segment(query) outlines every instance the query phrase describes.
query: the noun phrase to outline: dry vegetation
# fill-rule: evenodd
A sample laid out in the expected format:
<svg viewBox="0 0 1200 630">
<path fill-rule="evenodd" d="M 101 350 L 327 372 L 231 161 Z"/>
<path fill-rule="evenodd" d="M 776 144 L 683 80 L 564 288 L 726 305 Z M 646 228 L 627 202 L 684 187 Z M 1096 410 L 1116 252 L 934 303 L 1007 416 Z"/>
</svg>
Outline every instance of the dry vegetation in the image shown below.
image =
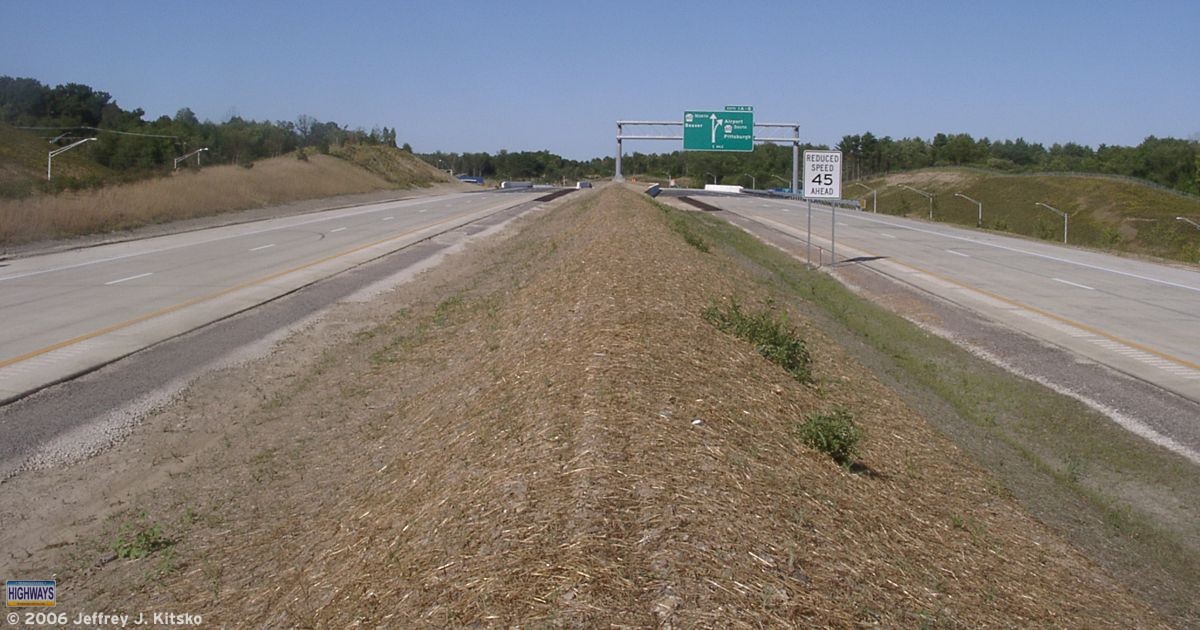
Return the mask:
<svg viewBox="0 0 1200 630">
<path fill-rule="evenodd" d="M 120 518 L 105 536 L 73 548 L 77 564 L 60 579 L 74 605 L 117 610 L 131 607 L 201 613 L 207 623 L 257 627 L 462 627 L 467 626 L 672 627 L 850 626 L 920 627 L 1158 627 L 1155 616 L 1078 553 L 1020 510 L 1001 488 L 836 344 L 753 281 L 728 254 L 684 239 L 646 198 L 616 186 L 584 193 L 580 202 L 525 222 L 520 233 L 455 260 L 373 307 L 387 317 L 357 332 L 340 318 L 296 338 L 259 364 L 212 377 L 149 423 L 142 435 L 176 435 L 189 455 L 165 456 L 161 491 L 131 498 L 125 528 L 155 529 L 160 548 L 145 558 L 92 566 L 111 546 Z M 732 298 L 749 308 L 769 308 L 798 327 L 811 356 L 811 382 L 796 379 L 743 341 L 705 322 L 704 309 Z M 807 416 L 845 408 L 867 434 L 854 466 L 842 466 L 806 445 L 798 429 Z M 291 354 L 316 340 L 329 344 L 323 352 Z M 41 552 L 26 565 L 49 562 Z"/>
<path fill-rule="evenodd" d="M 346 159 L 316 154 L 301 160 L 288 156 L 258 161 L 250 168 L 238 166 L 210 166 L 200 170 L 184 169 L 166 177 L 78 192 L 31 196 L 22 199 L 0 200 L 0 244 L 14 244 L 93 233 L 123 230 L 145 225 L 212 215 L 228 211 L 268 206 L 299 200 L 423 185 L 446 180 L 446 176 L 400 150 L 372 147 L 362 150 L 342 149 Z"/>
</svg>

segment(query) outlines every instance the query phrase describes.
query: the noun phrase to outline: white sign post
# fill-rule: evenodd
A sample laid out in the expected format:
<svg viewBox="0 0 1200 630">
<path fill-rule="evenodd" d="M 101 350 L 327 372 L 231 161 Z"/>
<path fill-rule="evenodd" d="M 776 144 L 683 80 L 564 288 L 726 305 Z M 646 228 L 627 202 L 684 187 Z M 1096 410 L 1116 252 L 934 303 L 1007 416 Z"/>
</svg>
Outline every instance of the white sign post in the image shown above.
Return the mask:
<svg viewBox="0 0 1200 630">
<path fill-rule="evenodd" d="M 841 199 L 842 152 L 838 151 L 805 150 L 803 157 L 804 196 L 807 200 L 809 229 L 808 257 L 811 265 L 811 199 Z M 836 264 L 836 205 L 832 205 L 831 237 L 831 252 L 832 264 Z"/>
</svg>

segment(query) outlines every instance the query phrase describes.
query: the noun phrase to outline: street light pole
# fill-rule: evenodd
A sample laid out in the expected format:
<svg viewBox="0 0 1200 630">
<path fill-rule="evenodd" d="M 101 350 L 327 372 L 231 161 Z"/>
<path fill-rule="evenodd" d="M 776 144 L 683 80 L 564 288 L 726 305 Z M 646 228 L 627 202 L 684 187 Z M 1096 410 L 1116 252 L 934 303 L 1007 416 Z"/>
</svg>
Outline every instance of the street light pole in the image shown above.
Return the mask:
<svg viewBox="0 0 1200 630">
<path fill-rule="evenodd" d="M 47 181 L 51 180 L 52 159 L 56 156 L 78 146 L 88 142 L 96 140 L 96 138 L 86 138 L 75 142 L 67 146 L 48 152 L 47 177 Z"/>
<path fill-rule="evenodd" d="M 860 186 L 866 189 L 871 192 L 872 196 L 872 212 L 877 214 L 877 190 L 869 187 L 859 182 L 851 182 L 850 186 L 851 185 L 855 185 Z"/>
<path fill-rule="evenodd" d="M 934 194 L 928 192 L 919 190 L 906 185 L 899 185 L 899 187 L 906 189 L 926 197 L 929 201 L 929 219 L 933 221 L 933 204 Z"/>
<path fill-rule="evenodd" d="M 757 190 L 756 181 L 756 179 L 754 175 L 748 173 L 744 173 L 745 176 L 747 176 L 751 177 L 752 181 L 752 188 L 753 190 Z"/>
<path fill-rule="evenodd" d="M 195 154 L 197 158 L 197 166 L 200 167 L 200 153 L 210 150 L 206 147 L 204 147 L 191 152 L 178 158 L 174 158 L 174 170 L 178 170 L 178 164 L 183 161 Z"/>
<path fill-rule="evenodd" d="M 1200 229 L 1200 224 L 1192 220 L 1185 217 L 1179 216 L 1181 217 L 1176 217 L 1176 220 L 1187 223 L 1199 229 Z"/>
<path fill-rule="evenodd" d="M 717 182 L 717 179 L 715 175 L 711 173 L 707 172 L 705 172 L 705 176 L 711 177 L 713 178 L 713 182 L 714 186 Z"/>
<path fill-rule="evenodd" d="M 1067 243 L 1068 227 L 1068 215 L 1064 212 L 1041 202 L 1035 202 L 1035 205 L 1044 207 L 1062 216 L 1064 223 L 1064 234 L 1063 241 L 1065 245 Z"/>
<path fill-rule="evenodd" d="M 977 204 L 978 208 L 978 212 L 977 227 L 982 227 L 982 203 L 961 193 L 955 193 L 955 196 L 961 197 L 967 200 Z"/>
</svg>

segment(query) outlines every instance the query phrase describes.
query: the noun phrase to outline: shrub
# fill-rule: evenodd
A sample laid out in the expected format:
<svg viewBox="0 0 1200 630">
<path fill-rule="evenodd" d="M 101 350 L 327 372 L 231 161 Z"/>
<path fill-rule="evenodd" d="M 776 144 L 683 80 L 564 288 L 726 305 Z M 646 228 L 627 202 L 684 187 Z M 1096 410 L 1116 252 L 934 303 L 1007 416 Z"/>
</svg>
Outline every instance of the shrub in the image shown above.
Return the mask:
<svg viewBox="0 0 1200 630">
<path fill-rule="evenodd" d="M 807 382 L 811 381 L 810 357 L 803 340 L 796 335 L 795 330 L 784 322 L 777 319 L 768 311 L 748 314 L 741 311 L 740 307 L 735 300 L 731 300 L 729 310 L 723 311 L 715 305 L 708 307 L 702 314 L 705 320 L 723 332 L 729 333 L 753 344 L 762 356 L 782 367 L 800 382 Z"/>
<path fill-rule="evenodd" d="M 854 423 L 852 414 L 847 410 L 839 408 L 831 412 L 810 414 L 804 423 L 798 427 L 798 433 L 804 443 L 827 454 L 840 464 L 847 466 L 858 453 L 858 446 L 863 436 L 862 431 Z"/>
</svg>

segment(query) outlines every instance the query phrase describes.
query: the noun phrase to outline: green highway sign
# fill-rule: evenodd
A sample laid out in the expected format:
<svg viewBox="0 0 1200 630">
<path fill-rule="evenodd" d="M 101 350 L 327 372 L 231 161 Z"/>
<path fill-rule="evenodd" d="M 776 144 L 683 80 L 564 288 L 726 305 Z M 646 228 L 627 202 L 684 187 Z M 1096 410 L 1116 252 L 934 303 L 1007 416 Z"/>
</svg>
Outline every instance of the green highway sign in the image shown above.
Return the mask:
<svg viewBox="0 0 1200 630">
<path fill-rule="evenodd" d="M 753 150 L 753 112 L 751 107 L 739 106 L 735 112 L 733 107 L 727 107 L 725 111 L 687 111 L 684 115 L 684 150 L 707 151 L 733 151 L 748 152 Z"/>
</svg>

